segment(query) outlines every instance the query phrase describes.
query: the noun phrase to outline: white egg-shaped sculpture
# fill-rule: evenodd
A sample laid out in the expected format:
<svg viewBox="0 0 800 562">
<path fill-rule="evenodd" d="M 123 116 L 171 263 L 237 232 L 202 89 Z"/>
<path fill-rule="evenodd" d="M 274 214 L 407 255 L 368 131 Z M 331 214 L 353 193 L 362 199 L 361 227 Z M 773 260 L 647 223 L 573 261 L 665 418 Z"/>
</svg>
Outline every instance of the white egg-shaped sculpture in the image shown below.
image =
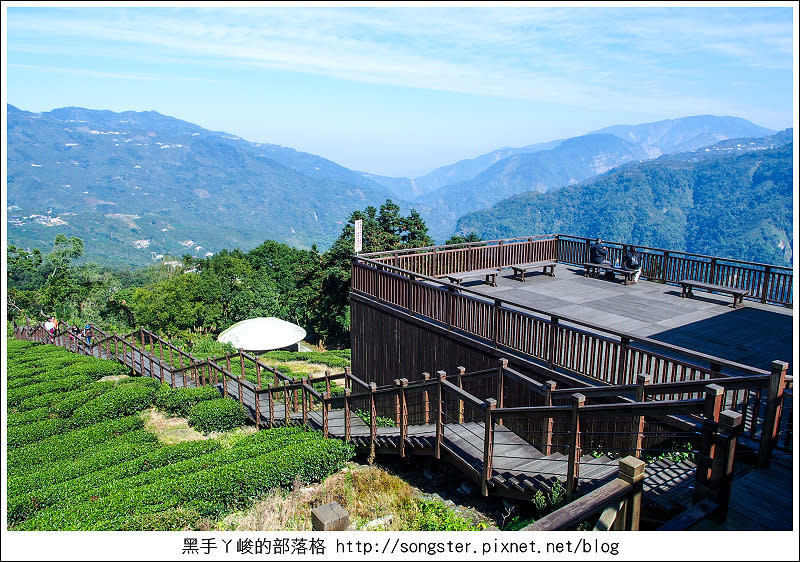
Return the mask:
<svg viewBox="0 0 800 562">
<path fill-rule="evenodd" d="M 306 331 L 298 325 L 273 317 L 260 317 L 237 322 L 218 335 L 218 341 L 228 343 L 241 350 L 256 352 L 262 352 L 289 347 L 302 341 L 306 336 Z"/>
</svg>

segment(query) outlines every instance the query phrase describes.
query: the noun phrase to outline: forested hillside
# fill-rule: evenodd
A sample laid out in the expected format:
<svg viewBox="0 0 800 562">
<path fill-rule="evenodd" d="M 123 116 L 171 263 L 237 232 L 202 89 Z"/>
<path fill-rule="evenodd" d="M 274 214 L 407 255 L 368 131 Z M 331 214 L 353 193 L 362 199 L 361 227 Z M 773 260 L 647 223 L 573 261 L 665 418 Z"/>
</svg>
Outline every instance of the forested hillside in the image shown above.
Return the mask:
<svg viewBox="0 0 800 562">
<path fill-rule="evenodd" d="M 692 153 L 628 165 L 580 185 L 569 186 L 549 193 L 528 192 L 503 200 L 490 209 L 465 215 L 458 222 L 457 233 L 474 232 L 485 239 L 555 232 L 592 237 L 598 236 L 622 242 L 777 264 L 790 264 L 792 259 L 792 200 L 793 194 L 792 143 L 779 148 L 699 156 Z"/>
<path fill-rule="evenodd" d="M 52 241 L 54 227 L 65 234 L 86 239 L 86 258 L 112 265 L 145 265 L 153 254 L 191 255 L 200 256 L 229 247 L 252 248 L 267 238 L 307 249 L 316 243 L 323 248 L 333 243 L 352 209 L 383 203 L 391 191 L 352 171 L 317 156 L 274 145 L 254 143 L 153 112 L 118 112 L 65 108 L 36 115 L 8 105 L 8 238 L 16 246 L 41 247 Z"/>
</svg>

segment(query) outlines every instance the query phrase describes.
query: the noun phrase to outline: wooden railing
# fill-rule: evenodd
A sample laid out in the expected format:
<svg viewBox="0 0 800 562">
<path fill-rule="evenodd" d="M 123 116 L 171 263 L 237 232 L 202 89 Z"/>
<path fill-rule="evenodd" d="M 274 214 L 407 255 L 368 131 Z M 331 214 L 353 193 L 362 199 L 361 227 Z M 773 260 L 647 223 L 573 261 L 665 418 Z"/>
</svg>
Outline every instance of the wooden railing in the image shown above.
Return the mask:
<svg viewBox="0 0 800 562">
<path fill-rule="evenodd" d="M 536 261 L 552 260 L 567 264 L 581 265 L 589 260 L 589 248 L 594 239 L 563 234 L 549 234 L 532 237 L 525 237 L 361 254 L 360 258 L 392 266 L 406 272 L 435 278 L 449 274 L 492 267 L 507 267 L 514 264 Z M 608 241 L 603 241 L 609 251 L 609 261 L 621 263 L 626 249 L 633 245 L 642 257 L 642 278 L 663 283 L 676 284 L 684 278 L 746 290 L 747 298 L 765 303 L 792 306 L 793 273 L 791 267 L 752 262 Z"/>
<path fill-rule="evenodd" d="M 642 278 L 663 283 L 676 284 L 682 279 L 688 278 L 693 280 L 746 290 L 747 298 L 765 303 L 792 306 L 792 296 L 793 273 L 791 267 L 772 265 L 641 246 L 634 246 L 641 256 Z M 557 261 L 568 264 L 579 265 L 589 261 L 589 248 L 594 239 L 558 234 Z M 633 245 L 607 241 L 603 243 L 608 247 L 610 262 L 621 262 L 626 249 Z"/>
<path fill-rule="evenodd" d="M 361 257 L 409 271 L 432 277 L 436 277 L 473 270 L 498 267 L 506 267 L 515 264 L 546 260 L 555 260 L 557 253 L 557 238 L 552 235 L 488 241 L 441 246 L 436 246 L 386 252 L 362 254 Z"/>
<path fill-rule="evenodd" d="M 496 298 L 431 277 L 425 276 L 362 257 L 356 257 L 352 265 L 352 292 L 388 305 L 414 317 L 424 319 L 456 333 L 474 338 L 497 349 L 512 352 L 526 359 L 534 359 L 552 369 L 557 368 L 607 384 L 615 385 L 634 384 L 636 374 L 646 372 L 652 375 L 656 383 L 709 379 L 733 374 L 766 375 L 768 371 L 626 332 L 601 327 L 570 317 Z"/>
<path fill-rule="evenodd" d="M 537 446 L 546 456 L 557 447 L 567 452 L 566 493 L 571 498 L 579 481 L 581 452 L 589 449 L 598 436 L 608 432 L 607 428 L 586 425 L 589 419 L 629 420 L 635 430 L 628 434 L 625 446 L 616 448 L 640 457 L 644 451 L 645 420 L 679 416 L 693 416 L 702 422 L 701 432 L 686 432 L 700 440 L 698 489 L 718 490 L 720 460 L 716 456 L 728 446 L 717 438 L 720 419 L 751 418 L 751 426 L 760 425 L 760 459 L 767 464 L 780 432 L 785 387 L 792 382 L 786 376 L 786 363 L 774 362 L 772 373 L 766 377 L 722 377 L 709 381 L 693 381 L 653 384 L 649 375 L 637 376 L 637 384 L 603 388 L 557 389 L 555 382 L 539 383 L 508 367 L 507 359 L 500 359 L 498 367 L 468 373 L 460 367 L 451 375 L 439 370 L 433 378 L 425 372 L 420 381 L 399 380 L 381 387 L 357 377 L 347 369 L 341 374 L 292 379 L 248 353 L 239 352 L 216 358 L 200 359 L 176 347 L 151 331 L 140 329 L 122 336 L 95 330 L 92 341 L 60 331 L 54 335 L 54 343 L 80 353 L 116 358 L 141 375 L 156 377 L 169 385 L 195 386 L 220 383 L 225 396 L 232 387 L 243 406 L 248 392 L 253 397 L 254 412 L 247 411 L 258 427 L 309 423 L 310 412 L 321 411 L 323 433 L 328 437 L 331 408 L 343 409 L 344 432 L 339 436 L 350 442 L 354 403 L 365 403 L 368 418 L 370 455 L 373 459 L 378 429 L 379 401 L 393 404 L 398 453 L 405 457 L 410 425 L 435 424 L 432 452 L 439 459 L 451 426 L 474 422 L 483 424 L 482 434 L 474 437 L 484 451 L 477 465 L 461 465 L 481 486 L 483 494 L 489 494 L 497 454 L 493 451 L 497 427 L 512 426 L 517 419 L 537 428 Z M 527 388 L 542 397 L 542 405 L 522 407 L 504 406 L 508 385 L 512 383 Z M 766 401 L 753 406 L 735 399 L 733 392 L 766 388 Z M 46 342 L 52 338 L 42 327 L 16 330 L 15 338 Z M 272 384 L 262 386 L 264 371 L 272 374 Z M 722 411 L 727 405 L 742 406 L 742 412 Z M 276 416 L 276 404 L 282 404 L 283 416 Z M 560 437 L 556 438 L 558 426 L 567 428 Z M 334 392 L 333 381 L 340 382 L 338 393 Z M 675 395 L 694 398 L 668 399 Z M 251 362 L 255 376 L 247 369 Z"/>
<path fill-rule="evenodd" d="M 629 456 L 619 460 L 619 471 L 616 479 L 547 515 L 520 530 L 531 531 L 576 530 L 582 523 L 591 521 L 592 516 L 600 514 L 593 526 L 593 531 L 604 531 L 639 530 L 645 463 L 639 459 Z"/>
</svg>

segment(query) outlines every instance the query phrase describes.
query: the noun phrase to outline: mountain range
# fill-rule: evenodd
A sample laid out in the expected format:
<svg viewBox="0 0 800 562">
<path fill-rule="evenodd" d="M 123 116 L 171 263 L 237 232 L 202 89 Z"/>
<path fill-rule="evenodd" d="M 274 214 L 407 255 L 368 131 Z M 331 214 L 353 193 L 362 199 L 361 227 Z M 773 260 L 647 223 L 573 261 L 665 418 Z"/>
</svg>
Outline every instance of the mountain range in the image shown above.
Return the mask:
<svg viewBox="0 0 800 562">
<path fill-rule="evenodd" d="M 38 114 L 8 106 L 8 210 L 9 240 L 20 245 L 43 247 L 53 240 L 53 229 L 87 239 L 88 257 L 120 265 L 140 264 L 153 255 L 200 254 L 230 247 L 253 247 L 268 238 L 307 248 L 316 243 L 323 247 L 333 242 L 352 210 L 381 204 L 393 196 L 386 188 L 326 159 L 279 146 L 250 142 L 226 133 L 209 131 L 193 124 L 152 112 L 118 112 L 65 108 Z"/>
<path fill-rule="evenodd" d="M 727 141 L 694 151 L 666 155 L 657 159 L 625 165 L 583 183 L 544 193 L 533 191 L 513 196 L 495 204 L 491 209 L 469 213 L 458 220 L 457 233 L 475 232 L 485 240 L 550 232 L 556 232 L 689 252 L 784 265 L 792 264 L 792 223 L 793 169 L 792 130 L 787 130 L 770 137 Z"/>
<path fill-rule="evenodd" d="M 57 231 L 87 239 L 87 258 L 116 265 L 139 265 L 159 256 L 208 253 L 231 247 L 251 248 L 268 238 L 306 248 L 316 243 L 323 250 L 336 238 L 351 211 L 395 199 L 404 211 L 417 207 L 439 243 L 454 233 L 458 218 L 520 193 L 558 190 L 588 181 L 615 168 L 649 160 L 657 156 L 704 147 L 692 157 L 705 158 L 715 151 L 727 151 L 728 139 L 764 137 L 775 132 L 734 117 L 697 116 L 640 125 L 618 125 L 581 136 L 514 148 L 504 148 L 439 168 L 419 178 L 393 178 L 351 170 L 322 157 L 271 144 L 255 143 L 154 112 L 113 112 L 70 107 L 35 114 L 7 106 L 8 160 L 8 242 L 28 247 L 46 247 Z M 459 224 L 459 232 L 472 222 L 466 216 Z"/>
</svg>

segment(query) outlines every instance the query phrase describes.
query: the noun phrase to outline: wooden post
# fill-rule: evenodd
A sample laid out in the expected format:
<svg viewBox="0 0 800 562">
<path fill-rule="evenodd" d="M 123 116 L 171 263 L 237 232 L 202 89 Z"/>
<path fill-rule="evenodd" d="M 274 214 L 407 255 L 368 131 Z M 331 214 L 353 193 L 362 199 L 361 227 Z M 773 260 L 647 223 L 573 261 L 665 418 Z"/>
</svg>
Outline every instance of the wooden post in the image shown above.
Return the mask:
<svg viewBox="0 0 800 562">
<path fill-rule="evenodd" d="M 408 384 L 408 380 L 405 377 L 397 381 L 399 387 L 398 391 L 400 400 L 400 444 L 399 442 L 400 450 L 400 456 L 405 458 L 405 445 L 407 437 L 408 427 L 407 402 L 406 397 L 406 388 Z"/>
<path fill-rule="evenodd" d="M 275 419 L 274 396 L 271 387 L 268 392 L 269 417 L 270 421 L 270 427 L 275 427 Z"/>
<path fill-rule="evenodd" d="M 641 458 L 644 435 L 645 423 L 645 415 L 634 417 L 635 431 L 631 437 L 632 441 L 631 446 L 631 455 L 636 458 Z M 645 386 L 651 384 L 652 380 L 652 375 L 640 373 L 637 376 L 636 402 L 642 403 L 646 401 Z"/>
<path fill-rule="evenodd" d="M 343 400 L 344 404 L 344 413 L 345 433 L 344 438 L 347 443 L 351 440 L 351 433 L 350 402 L 351 389 L 346 387 Z"/>
<path fill-rule="evenodd" d="M 375 382 L 369 382 L 370 390 L 370 451 L 368 459 L 369 464 L 373 463 L 375 456 L 375 443 L 377 428 L 375 394 L 377 387 Z"/>
<path fill-rule="evenodd" d="M 182 358 L 183 354 L 179 350 L 178 356 L 179 362 L 179 366 L 183 383 L 183 387 L 186 387 L 187 385 L 186 381 L 187 375 L 186 371 L 184 371 L 183 366 Z"/>
<path fill-rule="evenodd" d="M 170 365 L 173 369 L 174 367 L 174 359 L 172 345 L 168 343 L 169 359 Z"/>
<path fill-rule="evenodd" d="M 758 464 L 762 467 L 768 467 L 771 462 L 772 451 L 777 442 L 781 415 L 786 374 L 789 364 L 783 361 L 776 360 L 772 362 L 765 413 L 762 424 Z M 758 416 L 754 416 L 754 423 Z"/>
<path fill-rule="evenodd" d="M 616 381 L 616 385 L 624 385 L 626 380 L 628 359 L 628 350 L 630 342 L 630 338 L 626 336 L 621 336 L 620 340 L 619 355 L 619 360 L 617 366 Z"/>
<path fill-rule="evenodd" d="M 144 332 L 143 328 L 140 327 L 140 331 L 141 347 L 143 350 L 145 347 Z"/>
<path fill-rule="evenodd" d="M 483 459 L 483 471 L 481 485 L 481 491 L 483 496 L 488 496 L 488 484 L 492 477 L 494 430 L 493 412 L 498 402 L 492 398 L 487 398 L 484 403 L 485 415 L 485 429 Z"/>
<path fill-rule="evenodd" d="M 344 371 L 345 389 L 352 389 L 352 381 L 350 377 L 351 374 L 350 367 L 346 367 L 345 366 Z"/>
<path fill-rule="evenodd" d="M 330 372 L 329 370 L 325 370 L 324 374 L 325 382 L 325 392 L 329 395 L 331 391 L 330 376 Z"/>
<path fill-rule="evenodd" d="M 559 318 L 551 315 L 551 320 L 548 326 L 548 365 L 551 370 L 554 369 L 556 352 L 556 342 L 557 338 L 556 335 L 559 324 Z"/>
<path fill-rule="evenodd" d="M 237 378 L 238 388 L 238 392 L 239 396 L 238 397 L 241 405 L 243 406 L 243 375 L 241 375 Z"/>
<path fill-rule="evenodd" d="M 257 430 L 261 430 L 261 421 L 260 398 L 260 392 L 261 388 L 259 386 L 254 394 L 255 409 L 256 417 L 256 422 Z"/>
<path fill-rule="evenodd" d="M 400 379 L 394 379 L 393 384 L 398 388 L 395 394 L 395 423 L 397 427 L 401 427 L 401 399 L 399 387 L 400 385 Z"/>
<path fill-rule="evenodd" d="M 262 386 L 261 379 L 261 374 L 260 363 L 257 359 L 256 364 L 256 371 L 257 383 L 259 390 Z"/>
<path fill-rule="evenodd" d="M 430 423 L 430 414 L 429 410 L 430 406 L 429 397 L 429 391 L 427 385 L 422 392 L 423 398 L 423 406 L 424 410 L 423 414 L 424 424 L 427 425 Z M 430 381 L 430 374 L 427 372 L 422 373 L 423 379 L 426 383 Z"/>
<path fill-rule="evenodd" d="M 504 407 L 504 372 L 508 364 L 508 360 L 504 358 L 499 359 L 498 378 L 498 394 L 497 403 L 501 409 Z M 504 418 L 500 417 L 497 422 L 501 427 L 503 424 L 503 419 Z"/>
<path fill-rule="evenodd" d="M 242 351 L 240 350 L 239 354 L 240 358 L 240 367 L 241 377 L 245 379 L 245 372 L 244 355 Z"/>
<path fill-rule="evenodd" d="M 624 514 L 619 514 L 618 519 L 621 515 L 624 522 L 623 530 L 639 531 L 641 512 L 641 505 L 645 467 L 645 463 L 641 460 L 631 456 L 627 456 L 619 461 L 619 471 L 618 478 L 632 485 L 633 487 L 625 502 Z"/>
<path fill-rule="evenodd" d="M 712 462 L 712 475 L 709 483 L 713 494 L 712 499 L 720 506 L 714 514 L 714 518 L 721 522 L 726 519 L 729 505 L 733 478 L 734 459 L 738 435 L 742 422 L 742 414 L 731 410 L 726 410 L 720 413 L 719 428 L 716 445 L 717 454 Z"/>
<path fill-rule="evenodd" d="M 447 327 L 448 331 L 452 331 L 453 327 L 453 323 L 452 319 L 453 313 L 453 295 L 455 290 L 452 285 L 448 285 L 448 290 L 446 294 L 446 311 Z"/>
<path fill-rule="evenodd" d="M 226 364 L 226 370 L 229 372 L 231 372 L 230 354 L 226 354 L 225 356 Z"/>
<path fill-rule="evenodd" d="M 716 453 L 714 436 L 718 429 L 717 424 L 719 418 L 724 390 L 720 385 L 710 384 L 705 387 L 705 401 L 701 433 L 702 439 L 700 455 L 698 455 L 695 477 L 695 488 L 693 496 L 694 503 L 708 496 L 707 490 L 712 468 L 711 463 Z"/>
<path fill-rule="evenodd" d="M 500 299 L 494 299 L 492 328 L 492 344 L 493 348 L 497 349 L 498 345 L 499 329 L 501 312 L 502 302 Z"/>
<path fill-rule="evenodd" d="M 323 436 L 328 438 L 329 430 L 329 419 L 328 421 L 329 413 L 329 403 L 330 395 L 327 391 L 323 396 L 322 406 L 323 422 Z"/>
<path fill-rule="evenodd" d="M 464 418 L 465 408 L 464 401 L 459 395 L 458 403 L 458 407 L 457 418 L 459 424 L 464 423 Z M 465 369 L 462 365 L 456 368 L 457 374 L 457 381 L 459 389 L 463 390 L 463 382 L 462 378 L 465 373 Z"/>
<path fill-rule="evenodd" d="M 223 370 L 222 376 L 223 396 L 227 397 L 228 393 L 227 386 L 227 372 Z"/>
<path fill-rule="evenodd" d="M 311 376 L 307 377 L 301 388 L 302 416 L 303 425 L 308 425 L 308 412 L 311 406 L 310 401 L 310 394 L 306 390 L 306 386 L 310 387 L 310 377 Z"/>
<path fill-rule="evenodd" d="M 150 350 L 148 354 L 149 355 L 150 371 L 150 376 L 154 378 L 154 345 L 153 340 L 152 333 L 153 332 L 149 331 L 150 346 Z M 163 371 L 160 367 L 159 373 L 162 384 L 163 382 Z"/>
<path fill-rule="evenodd" d="M 437 411 L 436 434 L 436 439 L 434 455 L 437 460 L 441 458 L 441 446 L 443 434 L 443 400 L 442 383 L 446 377 L 446 371 L 437 371 Z"/>
<path fill-rule="evenodd" d="M 541 451 L 545 456 L 552 454 L 552 433 L 554 421 L 554 417 L 545 417 L 542 421 Z M 556 388 L 556 381 L 547 381 L 545 385 L 544 406 L 552 406 L 552 393 Z"/>
<path fill-rule="evenodd" d="M 285 418 L 285 423 L 287 427 L 290 425 L 290 420 L 289 399 L 289 395 L 286 381 L 282 382 L 284 398 L 284 402 L 285 412 L 284 410 Z"/>
<path fill-rule="evenodd" d="M 566 485 L 566 496 L 568 500 L 571 500 L 576 489 L 579 476 L 580 448 L 581 447 L 580 432 L 580 409 L 585 403 L 585 395 L 578 393 L 571 395 L 571 408 L 570 444 L 568 460 Z"/>
<path fill-rule="evenodd" d="M 762 287 L 760 301 L 765 304 L 767 301 L 768 294 L 770 282 L 771 268 L 770 266 L 765 266 L 765 269 L 763 275 Z"/>
</svg>

